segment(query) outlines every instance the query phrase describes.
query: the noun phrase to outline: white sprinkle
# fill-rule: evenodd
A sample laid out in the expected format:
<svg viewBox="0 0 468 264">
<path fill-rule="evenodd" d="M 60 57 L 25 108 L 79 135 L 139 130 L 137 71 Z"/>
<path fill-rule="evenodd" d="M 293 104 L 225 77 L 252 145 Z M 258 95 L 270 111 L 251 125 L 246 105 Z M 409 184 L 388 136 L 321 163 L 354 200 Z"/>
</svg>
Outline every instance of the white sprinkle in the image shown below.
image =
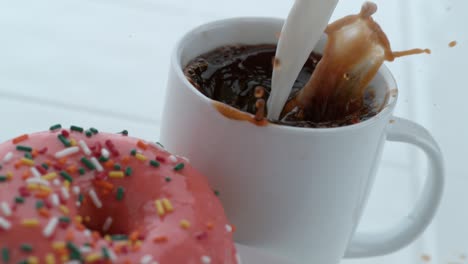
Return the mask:
<svg viewBox="0 0 468 264">
<path fill-rule="evenodd" d="M 106 148 L 102 148 L 101 151 L 101 155 L 105 158 L 109 158 L 110 154 L 110 153 Z"/>
<path fill-rule="evenodd" d="M 225 226 L 226 231 L 229 233 L 231 233 L 233 230 L 232 226 L 228 224 Z"/>
<path fill-rule="evenodd" d="M 80 187 L 78 186 L 73 186 L 72 190 L 75 195 L 79 195 L 81 190 L 80 191 Z"/>
<path fill-rule="evenodd" d="M 101 207 L 102 209 L 102 203 L 98 196 L 97 195 L 94 189 L 91 189 L 89 192 L 89 194 L 95 206 L 100 209 Z"/>
<path fill-rule="evenodd" d="M 26 183 L 31 183 L 43 185 L 48 186 L 50 186 L 50 183 L 47 181 L 40 178 L 30 178 L 26 180 Z"/>
<path fill-rule="evenodd" d="M 58 195 L 54 193 L 55 194 L 53 194 L 50 196 L 51 202 L 54 206 L 59 206 L 60 204 L 59 196 Z"/>
<path fill-rule="evenodd" d="M 170 155 L 168 159 L 169 159 L 170 162 L 175 163 L 178 161 L 176 156 L 172 155 Z"/>
<path fill-rule="evenodd" d="M 70 147 L 63 150 L 59 151 L 55 153 L 55 158 L 63 158 L 74 154 L 79 152 L 80 151 L 79 147 L 75 146 L 74 147 Z"/>
<path fill-rule="evenodd" d="M 92 154 L 92 153 L 85 141 L 81 140 L 78 142 L 82 149 L 85 154 L 86 155 L 88 156 Z"/>
<path fill-rule="evenodd" d="M 54 178 L 53 183 L 55 186 L 60 186 L 61 184 L 60 180 L 59 179 L 55 179 Z"/>
<path fill-rule="evenodd" d="M 84 231 L 83 232 L 84 236 L 87 237 L 91 237 L 92 234 L 90 230 L 86 230 Z"/>
<path fill-rule="evenodd" d="M 3 161 L 4 163 L 8 163 L 13 157 L 13 153 L 11 152 L 9 152 L 4 156 Z"/>
<path fill-rule="evenodd" d="M 108 252 L 110 260 L 113 262 L 117 261 L 117 257 L 115 253 L 112 249 L 108 249 Z"/>
<path fill-rule="evenodd" d="M 84 254 L 86 254 L 92 252 L 92 248 L 91 248 L 87 246 L 83 246 L 80 248 L 80 252 Z"/>
<path fill-rule="evenodd" d="M 92 157 L 90 160 L 93 164 L 98 172 L 102 172 L 104 170 L 102 166 L 99 162 L 95 157 Z"/>
<path fill-rule="evenodd" d="M 237 253 L 235 257 L 236 257 L 237 264 L 242 264 L 241 258 L 239 254 Z"/>
<path fill-rule="evenodd" d="M 0 228 L 3 228 L 5 230 L 9 230 L 11 227 L 11 223 L 5 219 L 1 217 L 0 218 Z"/>
<path fill-rule="evenodd" d="M 140 261 L 141 264 L 149 264 L 153 259 L 154 258 L 150 255 L 146 255 L 142 257 Z"/>
<path fill-rule="evenodd" d="M 51 236 L 54 232 L 59 222 L 59 219 L 57 217 L 53 217 L 48 223 L 46 226 L 43 231 L 43 235 L 47 238 Z"/>
<path fill-rule="evenodd" d="M 113 220 L 112 217 L 108 217 L 103 225 L 102 230 L 104 231 L 102 232 L 107 232 L 110 228 L 112 224 Z"/>
<path fill-rule="evenodd" d="M 62 197 L 66 200 L 67 200 L 71 197 L 70 196 L 68 189 L 66 187 L 62 187 L 61 190 Z"/>
<path fill-rule="evenodd" d="M 208 256 L 202 256 L 201 258 L 201 262 L 204 264 L 210 264 L 211 262 L 211 258 Z"/>
<path fill-rule="evenodd" d="M 41 176 L 40 172 L 34 167 L 33 167 L 30 169 L 32 174 L 35 178 L 40 178 Z"/>
<path fill-rule="evenodd" d="M 12 214 L 11 208 L 10 207 L 8 203 L 6 202 L 2 202 L 0 205 L 0 207 L 2 211 L 5 216 L 11 216 Z"/>
<path fill-rule="evenodd" d="M 81 264 L 81 262 L 77 260 L 74 260 L 70 261 L 64 263 L 66 264 Z"/>
</svg>

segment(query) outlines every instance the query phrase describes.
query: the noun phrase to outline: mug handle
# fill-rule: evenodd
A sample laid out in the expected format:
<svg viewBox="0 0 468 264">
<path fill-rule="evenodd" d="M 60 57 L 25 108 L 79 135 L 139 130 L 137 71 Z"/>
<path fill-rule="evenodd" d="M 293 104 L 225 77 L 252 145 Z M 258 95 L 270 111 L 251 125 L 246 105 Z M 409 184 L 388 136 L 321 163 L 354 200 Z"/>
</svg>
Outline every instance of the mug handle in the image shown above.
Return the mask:
<svg viewBox="0 0 468 264">
<path fill-rule="evenodd" d="M 411 144 L 416 146 L 423 150 L 429 159 L 429 175 L 425 181 L 424 188 L 412 212 L 404 218 L 396 225 L 389 229 L 376 232 L 357 232 L 351 242 L 345 255 L 346 258 L 355 258 L 379 256 L 391 253 L 399 250 L 408 245 L 421 235 L 430 223 L 434 216 L 440 203 L 444 186 L 444 165 L 442 153 L 437 143 L 425 128 L 411 121 L 400 118 L 393 118 L 394 122 L 389 125 L 387 129 L 387 140 L 395 142 L 402 142 Z"/>
</svg>

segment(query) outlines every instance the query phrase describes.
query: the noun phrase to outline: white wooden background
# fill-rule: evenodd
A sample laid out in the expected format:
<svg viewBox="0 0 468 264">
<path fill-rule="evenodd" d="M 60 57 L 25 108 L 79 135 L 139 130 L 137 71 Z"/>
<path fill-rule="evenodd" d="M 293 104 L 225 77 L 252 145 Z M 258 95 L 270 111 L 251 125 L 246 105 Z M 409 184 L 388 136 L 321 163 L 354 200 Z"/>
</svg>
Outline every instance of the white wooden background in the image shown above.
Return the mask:
<svg viewBox="0 0 468 264">
<path fill-rule="evenodd" d="M 183 33 L 197 25 L 216 19 L 237 16 L 265 16 L 286 17 L 293 0 L 274 1 L 268 0 L 197 0 L 0 0 L 0 120 L 2 124 L 0 142 L 21 133 L 44 130 L 54 123 L 94 126 L 107 131 L 129 130 L 132 135 L 155 140 L 158 136 L 170 53 L 176 41 Z M 422 254 L 430 255 L 433 263 L 466 263 L 461 257 L 468 252 L 468 170 L 465 165 L 468 160 L 467 88 L 465 84 L 468 66 L 468 41 L 466 12 L 468 5 L 467 0 L 376 0 L 380 8 L 376 18 L 388 34 L 395 50 L 417 47 L 433 48 L 433 55 L 404 58 L 390 65 L 400 85 L 400 100 L 396 114 L 423 123 L 440 143 L 445 154 L 447 165 L 447 189 L 440 213 L 425 235 L 411 246 L 400 252 L 384 257 L 365 260 L 343 261 L 358 264 L 405 264 L 422 263 Z M 425 160 L 419 151 L 400 145 L 387 145 L 383 163 L 362 224 L 362 228 L 372 229 L 390 225 L 410 210 L 425 174 Z M 358 11 L 362 1 L 343 0 L 336 11 L 335 18 Z M 448 43 L 456 39 L 460 45 L 452 49 L 448 48 Z"/>
</svg>

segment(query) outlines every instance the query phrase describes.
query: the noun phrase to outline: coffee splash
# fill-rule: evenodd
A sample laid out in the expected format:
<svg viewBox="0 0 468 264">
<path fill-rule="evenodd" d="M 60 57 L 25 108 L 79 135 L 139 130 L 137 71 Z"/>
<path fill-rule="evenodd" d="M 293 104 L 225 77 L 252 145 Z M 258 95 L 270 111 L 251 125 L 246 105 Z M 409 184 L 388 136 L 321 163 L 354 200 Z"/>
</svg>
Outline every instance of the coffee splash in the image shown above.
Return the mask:
<svg viewBox="0 0 468 264">
<path fill-rule="evenodd" d="M 307 120 L 317 122 L 330 121 L 340 116 L 351 115 L 359 110 L 362 105 L 363 96 L 367 87 L 385 61 L 393 61 L 399 57 L 424 53 L 431 54 L 429 49 L 415 49 L 397 52 L 392 51 L 389 40 L 379 25 L 373 20 L 372 15 L 377 12 L 377 4 L 366 1 L 359 14 L 345 17 L 329 25 L 325 32 L 328 38 L 323 56 L 305 87 L 291 100 L 287 104 L 283 110 L 282 117 L 293 114 L 297 120 Z"/>
</svg>

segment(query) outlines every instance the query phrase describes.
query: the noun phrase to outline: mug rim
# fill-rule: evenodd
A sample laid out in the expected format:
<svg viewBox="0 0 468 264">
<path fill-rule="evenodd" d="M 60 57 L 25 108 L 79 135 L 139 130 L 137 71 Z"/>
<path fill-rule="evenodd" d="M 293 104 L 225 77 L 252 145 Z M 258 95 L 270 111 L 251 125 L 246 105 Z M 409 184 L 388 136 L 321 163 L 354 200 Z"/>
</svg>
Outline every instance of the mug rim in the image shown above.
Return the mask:
<svg viewBox="0 0 468 264">
<path fill-rule="evenodd" d="M 284 23 L 285 20 L 281 18 L 271 17 L 261 17 L 250 16 L 246 17 L 236 17 L 216 20 L 202 24 L 193 28 L 187 32 L 178 40 L 174 49 L 171 55 L 171 67 L 175 72 L 177 76 L 190 91 L 194 95 L 205 102 L 211 104 L 216 101 L 206 96 L 197 89 L 186 77 L 183 71 L 182 58 L 182 51 L 188 47 L 184 44 L 189 40 L 206 29 L 212 28 L 217 25 L 233 25 L 241 23 Z M 398 100 L 398 86 L 394 76 L 389 69 L 384 63 L 379 70 L 376 76 L 381 76 L 384 84 L 388 86 L 389 92 L 393 89 L 397 91 L 395 95 L 389 96 L 388 101 L 381 111 L 374 116 L 364 121 L 350 125 L 335 127 L 314 128 L 287 126 L 273 123 L 269 123 L 268 127 L 273 127 L 278 130 L 285 132 L 294 132 L 303 133 L 308 131 L 316 133 L 317 132 L 342 132 L 346 130 L 355 130 L 374 125 L 386 117 L 391 116 Z M 241 122 L 243 121 L 231 120 L 237 122 Z M 249 124 L 254 126 L 254 124 Z"/>
</svg>

